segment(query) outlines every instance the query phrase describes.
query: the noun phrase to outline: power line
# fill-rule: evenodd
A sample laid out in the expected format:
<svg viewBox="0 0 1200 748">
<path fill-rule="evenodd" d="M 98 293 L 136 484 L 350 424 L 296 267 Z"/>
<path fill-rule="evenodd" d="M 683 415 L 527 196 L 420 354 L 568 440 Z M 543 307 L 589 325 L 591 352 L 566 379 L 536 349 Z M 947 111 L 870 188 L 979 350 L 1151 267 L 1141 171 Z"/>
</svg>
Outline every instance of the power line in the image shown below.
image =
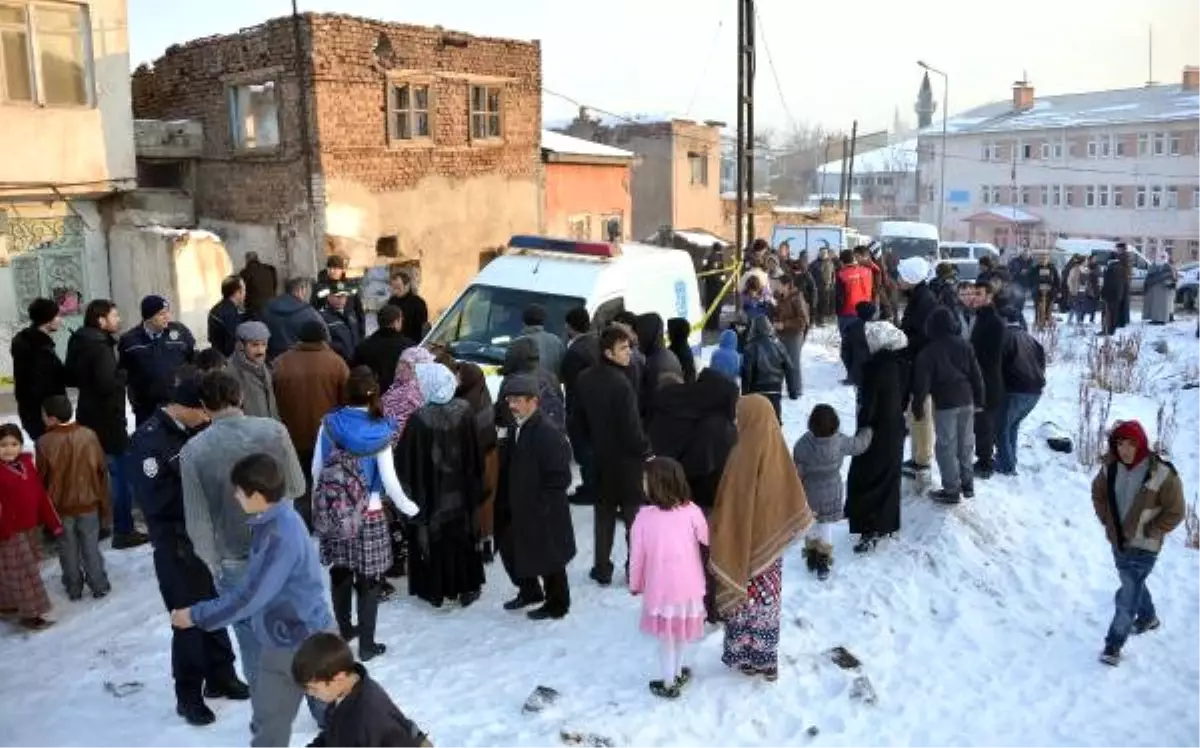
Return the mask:
<svg viewBox="0 0 1200 748">
<path fill-rule="evenodd" d="M 718 44 L 725 17 L 724 12 L 717 24 L 706 58 L 695 87 L 688 101 L 688 104 L 685 110 L 685 114 L 690 114 L 696 98 L 707 79 L 707 73 Z"/>
<path fill-rule="evenodd" d="M 769 66 L 782 107 L 791 127 L 796 128 L 796 119 L 792 114 L 785 97 L 782 88 L 776 67 L 774 64 L 770 46 L 766 36 L 765 26 L 756 4 L 754 13 L 760 29 L 760 34 L 767 56 Z"/>
</svg>

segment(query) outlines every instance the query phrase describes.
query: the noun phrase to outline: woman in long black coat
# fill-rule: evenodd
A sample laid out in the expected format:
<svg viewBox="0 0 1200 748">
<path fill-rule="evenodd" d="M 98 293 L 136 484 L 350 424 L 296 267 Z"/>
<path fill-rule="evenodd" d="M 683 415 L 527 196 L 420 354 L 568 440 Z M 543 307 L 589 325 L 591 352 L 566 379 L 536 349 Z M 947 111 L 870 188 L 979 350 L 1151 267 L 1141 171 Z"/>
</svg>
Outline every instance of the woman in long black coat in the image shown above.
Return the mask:
<svg viewBox="0 0 1200 748">
<path fill-rule="evenodd" d="M 495 510 L 496 534 L 502 562 L 511 580 L 518 589 L 517 597 L 505 604 L 505 609 L 514 610 L 545 601 L 546 608 L 532 618 L 561 617 L 568 612 L 570 600 L 565 569 L 577 552 L 567 493 L 572 481 L 570 445 L 565 435 L 538 410 L 518 426 L 507 428 L 499 446 L 500 467 Z M 521 375 L 510 380 L 503 396 L 537 396 L 537 384 L 531 375 Z"/>
<path fill-rule="evenodd" d="M 852 460 L 848 477 L 846 511 L 851 533 L 860 535 L 860 540 L 853 550 L 860 553 L 872 550 L 880 537 L 896 532 L 900 527 L 901 467 L 905 435 L 904 410 L 908 376 L 901 355 L 907 344 L 906 336 L 888 321 L 866 323 L 866 337 L 871 356 L 862 368 L 862 382 L 858 392 L 857 428 L 871 427 L 874 433 L 869 449 Z"/>
</svg>

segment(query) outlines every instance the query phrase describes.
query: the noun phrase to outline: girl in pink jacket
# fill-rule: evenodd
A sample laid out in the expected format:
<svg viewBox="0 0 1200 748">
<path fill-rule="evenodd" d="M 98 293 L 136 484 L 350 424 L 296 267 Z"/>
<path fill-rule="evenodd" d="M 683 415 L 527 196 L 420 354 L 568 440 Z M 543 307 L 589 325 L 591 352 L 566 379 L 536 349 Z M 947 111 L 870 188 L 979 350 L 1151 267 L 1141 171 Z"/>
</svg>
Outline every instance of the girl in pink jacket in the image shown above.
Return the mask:
<svg viewBox="0 0 1200 748">
<path fill-rule="evenodd" d="M 642 631 L 659 639 L 662 680 L 650 681 L 649 688 L 654 695 L 665 698 L 677 698 L 691 677 L 691 670 L 683 665 L 686 645 L 702 638 L 705 618 L 705 582 L 700 545 L 708 545 L 708 528 L 701 510 L 692 502 L 689 488 L 682 466 L 673 459 L 657 457 L 646 464 L 644 482 L 649 504 L 638 511 L 631 533 L 630 588 L 632 593 L 644 597 L 640 625 Z"/>
</svg>

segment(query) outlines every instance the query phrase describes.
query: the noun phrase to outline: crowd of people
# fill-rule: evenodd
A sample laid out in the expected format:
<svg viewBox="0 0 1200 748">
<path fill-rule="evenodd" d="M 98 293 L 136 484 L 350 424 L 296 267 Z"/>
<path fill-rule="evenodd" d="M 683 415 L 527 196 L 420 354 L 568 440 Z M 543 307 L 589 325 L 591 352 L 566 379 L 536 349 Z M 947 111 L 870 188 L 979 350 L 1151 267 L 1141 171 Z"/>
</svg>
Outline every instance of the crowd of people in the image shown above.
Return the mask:
<svg viewBox="0 0 1200 748">
<path fill-rule="evenodd" d="M 1045 354 L 1024 323 L 1023 294 L 996 272 L 962 285 L 932 273 L 925 259 L 877 260 L 864 248 L 807 264 L 757 246 L 746 275 L 741 312 L 704 368 L 693 358 L 687 320 L 624 312 L 598 326 L 581 306 L 565 314 L 565 340 L 548 331 L 544 307 L 526 308 L 522 336 L 510 343 L 495 400 L 479 366 L 419 345 L 429 314 L 409 275 L 400 272 L 369 336 L 360 291 L 336 256 L 317 280 L 289 279 L 275 296 L 276 272 L 255 257 L 223 283 L 202 351 L 161 295 L 142 299 L 139 323 L 123 333 L 120 312 L 110 300 L 93 299 L 61 362 L 51 337 L 61 323 L 55 302 L 39 298 L 29 308 L 31 325 L 12 343 L 21 429 L 0 425 L 0 608 L 29 630 L 47 628 L 50 603 L 37 569 L 38 526 L 57 536 L 64 585 L 71 601 L 111 592 L 99 543 L 111 533 L 115 550 L 151 543 L 158 584 L 173 627 L 172 664 L 178 714 L 194 725 L 216 720 L 204 699 L 250 699 L 253 745 L 285 745 L 304 695 L 328 745 L 421 745 L 427 738 L 391 703 L 362 665 L 388 652 L 376 635 L 380 603 L 396 593 L 392 580 L 407 577 L 407 593 L 435 607 L 475 604 L 496 554 L 515 592 L 502 606 L 535 621 L 565 617 L 572 607 L 567 567 L 577 553 L 570 503 L 594 506 L 592 581 L 605 588 L 614 582 L 613 550 L 618 521 L 625 526 L 627 588 L 642 599 L 641 629 L 661 642 L 654 695 L 676 699 L 691 680 L 687 649 L 712 624 L 724 625 L 723 663 L 751 678 L 777 679 L 784 552 L 801 535 L 808 568 L 822 581 L 831 576 L 833 524 L 847 518 L 859 554 L 900 530 L 902 478 L 928 485 L 935 458 L 942 484 L 930 497 L 948 505 L 973 497 L 975 481 L 1017 473 L 1017 432 L 1045 388 Z M 1150 452 L 1144 430 L 1131 421 L 1114 428 L 1110 461 L 1092 488 L 1097 514 L 1107 529 L 1123 584 L 1103 657 L 1115 665 L 1127 637 L 1159 626 L 1145 583 L 1164 537 L 1182 518 L 1182 487 L 1171 463 Z M 780 427 L 783 394 L 801 396 L 801 349 L 810 329 L 836 316 L 847 377 L 858 402 L 852 437 L 828 403 L 813 407 L 804 436 L 789 446 Z M 36 442 L 34 458 L 23 451 L 25 434 Z M 237 676 L 231 626 L 245 682 Z M 572 491 L 572 460 L 583 479 Z M 136 505 L 147 531 L 133 524 Z"/>
</svg>

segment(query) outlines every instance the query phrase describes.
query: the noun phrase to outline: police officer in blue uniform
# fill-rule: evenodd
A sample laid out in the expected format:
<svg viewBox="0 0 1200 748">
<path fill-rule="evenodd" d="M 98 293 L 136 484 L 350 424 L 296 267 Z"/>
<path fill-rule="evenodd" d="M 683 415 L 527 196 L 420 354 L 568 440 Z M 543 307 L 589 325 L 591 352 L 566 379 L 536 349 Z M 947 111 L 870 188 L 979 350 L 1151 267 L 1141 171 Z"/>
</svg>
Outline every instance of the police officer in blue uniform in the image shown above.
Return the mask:
<svg viewBox="0 0 1200 748">
<path fill-rule="evenodd" d="M 129 477 L 135 500 L 144 514 L 154 552 L 153 560 L 161 594 L 168 611 L 183 608 L 217 596 L 213 578 L 205 565 L 194 553 L 186 531 L 178 453 L 188 439 L 208 421 L 201 403 L 198 377 L 190 371 L 176 384 L 167 404 L 155 410 L 134 432 L 126 456 L 126 473 Z M 205 698 L 249 699 L 249 687 L 238 678 L 234 666 L 235 657 L 227 631 L 206 632 L 196 627 L 185 630 L 173 630 L 172 649 L 172 668 L 177 701 L 177 713 L 192 725 L 206 725 L 216 721 L 215 713 L 204 703 Z"/>
<path fill-rule="evenodd" d="M 193 334 L 186 326 L 172 320 L 169 301 L 162 296 L 150 295 L 143 299 L 140 306 L 142 323 L 122 335 L 118 347 L 121 368 L 127 370 L 127 389 L 137 425 L 141 425 L 154 414 L 158 407 L 167 403 L 177 372 L 182 365 L 193 363 L 195 355 L 195 342 Z"/>
</svg>

